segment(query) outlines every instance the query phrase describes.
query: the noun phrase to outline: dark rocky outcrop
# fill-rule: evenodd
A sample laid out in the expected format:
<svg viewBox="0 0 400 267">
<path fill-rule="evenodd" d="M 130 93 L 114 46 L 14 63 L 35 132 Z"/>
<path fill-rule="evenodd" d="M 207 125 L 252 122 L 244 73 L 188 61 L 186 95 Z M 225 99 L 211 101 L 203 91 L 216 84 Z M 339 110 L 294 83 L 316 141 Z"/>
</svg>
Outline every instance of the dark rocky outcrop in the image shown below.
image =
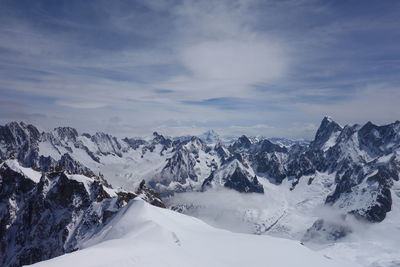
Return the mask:
<svg viewBox="0 0 400 267">
<path fill-rule="evenodd" d="M 224 184 L 225 187 L 236 190 L 236 191 L 244 193 L 264 193 L 264 189 L 263 187 L 259 182 L 256 176 L 250 179 L 247 176 L 241 169 L 237 168 L 236 168 L 232 175 L 226 178 L 226 182 Z"/>
<path fill-rule="evenodd" d="M 135 192 L 138 196 L 147 202 L 155 206 L 163 208 L 166 208 L 165 204 L 163 203 L 159 194 L 153 190 L 146 186 L 145 180 L 142 180 L 138 188 Z"/>
</svg>

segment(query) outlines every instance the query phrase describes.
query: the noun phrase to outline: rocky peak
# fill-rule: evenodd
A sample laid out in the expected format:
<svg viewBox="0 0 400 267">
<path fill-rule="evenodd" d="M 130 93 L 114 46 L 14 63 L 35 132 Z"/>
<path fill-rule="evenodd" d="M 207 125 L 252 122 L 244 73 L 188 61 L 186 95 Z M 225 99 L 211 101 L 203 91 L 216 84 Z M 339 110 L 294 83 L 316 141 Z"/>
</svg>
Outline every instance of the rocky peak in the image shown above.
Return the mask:
<svg viewBox="0 0 400 267">
<path fill-rule="evenodd" d="M 95 134 L 91 136 L 92 141 L 94 141 L 96 143 L 101 142 L 105 142 L 109 141 L 112 137 L 112 136 L 103 132 L 96 132 Z"/>
<path fill-rule="evenodd" d="M 141 146 L 142 145 L 146 144 L 146 141 L 141 139 L 131 138 L 124 138 L 123 141 L 127 143 L 129 146 L 135 150 Z"/>
<path fill-rule="evenodd" d="M 76 138 L 78 137 L 78 133 L 76 129 L 71 127 L 58 127 L 54 129 L 55 137 L 59 137 L 57 138 L 61 141 L 70 142 L 76 142 Z"/>
<path fill-rule="evenodd" d="M 222 160 L 223 161 L 227 160 L 231 155 L 229 151 L 222 143 L 218 142 L 215 146 L 214 149 L 218 154 L 219 156 Z"/>
<path fill-rule="evenodd" d="M 88 168 L 79 162 L 75 161 L 68 153 L 64 153 L 58 162 L 56 168 L 61 169 L 70 172 L 68 173 L 81 174 L 88 176 L 95 176 L 93 172 Z"/>
<path fill-rule="evenodd" d="M 250 177 L 248 173 L 243 169 L 238 166 L 237 166 L 233 173 L 228 177 L 227 176 L 226 181 L 224 184 L 225 187 L 233 189 L 239 192 L 246 193 L 264 193 L 264 189 L 263 187 L 259 182 L 256 176 L 252 177 Z"/>
<path fill-rule="evenodd" d="M 316 134 L 315 138 L 313 142 L 311 142 L 310 147 L 315 150 L 321 150 L 328 141 L 332 141 L 334 140 L 330 140 L 334 135 L 334 134 L 338 135 L 342 130 L 342 128 L 339 124 L 334 121 L 329 117 L 324 117 Z"/>
<path fill-rule="evenodd" d="M 400 124 L 398 121 L 389 125 L 378 126 L 368 121 L 364 126 L 360 128 L 358 132 L 358 136 L 361 148 L 366 150 L 374 156 L 379 156 L 391 153 L 396 149 L 400 147 L 400 135 L 399 128 Z"/>
<path fill-rule="evenodd" d="M 91 134 L 87 133 L 82 133 L 82 136 L 87 137 L 85 138 L 91 139 Z"/>
<path fill-rule="evenodd" d="M 250 140 L 247 136 L 243 135 L 240 137 L 239 137 L 238 141 L 246 147 L 249 147 L 251 145 L 251 141 Z"/>
<path fill-rule="evenodd" d="M 163 145 L 169 145 L 171 144 L 171 140 L 170 140 L 167 138 L 166 138 L 162 135 L 156 132 L 154 132 L 153 135 L 153 143 L 155 143 Z"/>
<path fill-rule="evenodd" d="M 122 147 L 117 138 L 111 135 L 101 132 L 96 132 L 96 134 L 91 137 L 91 139 L 97 146 L 99 150 L 99 152 L 105 155 L 114 154 L 120 157 L 122 156 L 121 149 Z"/>
<path fill-rule="evenodd" d="M 154 131 L 153 134 L 153 140 L 165 140 L 164 136 L 160 134 L 156 131 Z"/>
<path fill-rule="evenodd" d="M 157 132 L 153 132 L 153 144 L 160 144 L 166 147 L 170 147 L 172 143 L 172 141 L 170 139 L 166 138 L 162 135 Z"/>
<path fill-rule="evenodd" d="M 257 177 L 251 174 L 238 159 L 232 159 L 227 162 L 222 167 L 211 172 L 208 178 L 205 179 L 202 184 L 202 191 L 212 188 L 217 188 L 222 186 L 228 188 L 235 190 L 242 193 L 264 193 L 264 188 L 259 182 Z"/>
<path fill-rule="evenodd" d="M 244 135 L 240 136 L 242 137 L 237 138 L 239 139 L 231 146 L 231 148 L 233 151 L 243 149 L 248 149 L 250 148 L 252 143 L 248 137 Z"/>
<path fill-rule="evenodd" d="M 278 152 L 287 153 L 288 151 L 286 147 L 281 147 L 280 145 L 272 143 L 272 142 L 266 139 L 264 139 L 259 142 L 260 149 L 261 151 L 259 152 L 265 152 L 269 153 L 274 152 Z"/>
<path fill-rule="evenodd" d="M 343 143 L 348 142 L 351 138 L 360 128 L 361 127 L 357 124 L 353 125 L 346 125 L 340 133 L 337 139 L 338 144 L 339 143 Z"/>
<path fill-rule="evenodd" d="M 10 145 L 10 144 L 18 146 L 25 144 L 27 142 L 33 143 L 38 141 L 40 137 L 40 133 L 36 127 L 32 125 L 28 125 L 23 122 L 14 122 L 9 123 L 4 126 L 0 126 L 0 141 Z"/>
<path fill-rule="evenodd" d="M 188 144 L 192 150 L 196 150 L 197 151 L 201 149 L 204 149 L 206 145 L 205 144 L 202 139 L 198 138 L 200 137 L 193 136 L 193 138 L 192 136 L 189 142 L 187 142 L 187 146 Z"/>
<path fill-rule="evenodd" d="M 0 157 L 4 159 L 11 158 L 11 157 L 16 158 L 25 166 L 33 166 L 36 162 L 38 151 L 38 143 L 40 138 L 40 134 L 36 127 L 32 125 L 27 125 L 22 122 L 12 122 L 4 126 L 0 126 Z"/>
</svg>

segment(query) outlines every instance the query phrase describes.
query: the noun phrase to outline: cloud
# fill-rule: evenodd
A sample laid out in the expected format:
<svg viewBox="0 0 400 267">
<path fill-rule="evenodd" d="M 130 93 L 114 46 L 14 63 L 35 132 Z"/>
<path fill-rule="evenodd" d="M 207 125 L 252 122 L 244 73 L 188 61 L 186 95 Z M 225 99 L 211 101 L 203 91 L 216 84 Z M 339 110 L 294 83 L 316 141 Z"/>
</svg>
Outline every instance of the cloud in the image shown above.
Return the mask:
<svg viewBox="0 0 400 267">
<path fill-rule="evenodd" d="M 42 119 L 46 119 L 48 116 L 46 114 L 38 113 L 34 113 L 16 112 L 1 112 L 0 110 L 0 118 L 4 120 L 5 119 L 21 120 L 25 120 L 30 121 L 28 120 Z"/>
<path fill-rule="evenodd" d="M 265 41 L 255 40 L 224 40 L 222 41 L 213 41 L 205 42 L 186 48 L 183 52 L 183 63 L 190 69 L 194 76 L 208 80 L 225 80 L 239 84 L 246 84 L 250 85 L 254 83 L 270 81 L 284 76 L 285 72 L 285 60 L 282 49 L 280 46 L 269 43 Z"/>
<path fill-rule="evenodd" d="M 260 216 L 259 220 L 261 221 L 263 215 L 267 214 L 271 216 L 274 210 L 273 203 L 277 204 L 274 199 L 262 194 L 247 194 L 239 193 L 233 190 L 225 189 L 221 189 L 217 190 L 209 190 L 205 192 L 195 192 L 175 194 L 174 197 L 167 200 L 169 206 L 179 205 L 183 204 L 193 208 L 187 211 L 192 215 L 199 218 L 216 227 L 227 229 L 235 232 L 254 233 L 255 227 L 255 223 L 259 223 L 256 218 L 252 218 L 252 212 L 254 217 Z"/>
<path fill-rule="evenodd" d="M 103 103 L 89 102 L 82 102 L 78 101 L 74 102 L 62 101 L 56 101 L 55 103 L 58 105 L 74 108 L 83 109 L 94 109 L 104 107 L 108 105 Z"/>
<path fill-rule="evenodd" d="M 174 92 L 174 90 L 162 89 L 154 89 L 153 91 L 158 94 L 166 94 Z"/>
<path fill-rule="evenodd" d="M 199 101 L 183 101 L 184 104 L 193 105 L 205 106 L 205 107 L 209 106 L 210 107 L 215 107 L 219 109 L 234 110 L 250 108 L 255 104 L 250 101 L 240 98 L 219 97 L 221 98 L 210 98 Z"/>
</svg>

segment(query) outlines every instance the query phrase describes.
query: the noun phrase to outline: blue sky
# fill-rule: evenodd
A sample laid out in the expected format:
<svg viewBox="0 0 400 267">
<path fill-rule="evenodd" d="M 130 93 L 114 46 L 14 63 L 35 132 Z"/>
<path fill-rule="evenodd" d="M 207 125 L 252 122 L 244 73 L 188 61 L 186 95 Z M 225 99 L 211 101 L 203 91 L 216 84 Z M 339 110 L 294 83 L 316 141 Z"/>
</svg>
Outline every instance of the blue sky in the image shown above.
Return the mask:
<svg viewBox="0 0 400 267">
<path fill-rule="evenodd" d="M 306 0 L 260 1 L 256 0 L 182 1 L 28 1 L 2 0 L 0 4 L 0 123 L 18 120 L 34 123 L 43 129 L 64 125 L 76 127 L 80 132 L 106 131 L 119 136 L 148 135 L 154 130 L 170 135 L 197 134 L 211 128 L 222 134 L 231 135 L 247 134 L 296 138 L 312 138 L 323 116 L 329 115 L 341 124 L 373 122 L 383 124 L 400 119 L 400 30 L 400 1 L 326 1 Z"/>
</svg>

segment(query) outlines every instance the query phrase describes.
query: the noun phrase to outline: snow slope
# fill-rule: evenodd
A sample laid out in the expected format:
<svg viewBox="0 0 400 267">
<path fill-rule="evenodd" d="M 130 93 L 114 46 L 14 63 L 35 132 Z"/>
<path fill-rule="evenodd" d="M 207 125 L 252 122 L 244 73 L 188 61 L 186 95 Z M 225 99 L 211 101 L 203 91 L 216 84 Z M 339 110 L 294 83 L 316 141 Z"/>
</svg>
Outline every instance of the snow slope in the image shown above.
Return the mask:
<svg viewBox="0 0 400 267">
<path fill-rule="evenodd" d="M 322 266 L 326 267 L 335 266 L 341 267 L 358 265 L 347 265 L 341 262 L 334 261 L 319 253 L 311 250 L 294 241 L 266 236 L 240 234 L 214 228 L 195 218 L 174 212 L 170 210 L 153 207 L 141 200 L 133 200 L 95 237 L 84 244 L 84 249 L 49 260 L 35 264 L 34 266 L 89 266 L 143 266 L 147 267 L 158 266 L 216 266 L 220 267 L 227 266 L 231 267 L 240 266 L 278 266 L 282 267 L 297 266 Z"/>
</svg>

